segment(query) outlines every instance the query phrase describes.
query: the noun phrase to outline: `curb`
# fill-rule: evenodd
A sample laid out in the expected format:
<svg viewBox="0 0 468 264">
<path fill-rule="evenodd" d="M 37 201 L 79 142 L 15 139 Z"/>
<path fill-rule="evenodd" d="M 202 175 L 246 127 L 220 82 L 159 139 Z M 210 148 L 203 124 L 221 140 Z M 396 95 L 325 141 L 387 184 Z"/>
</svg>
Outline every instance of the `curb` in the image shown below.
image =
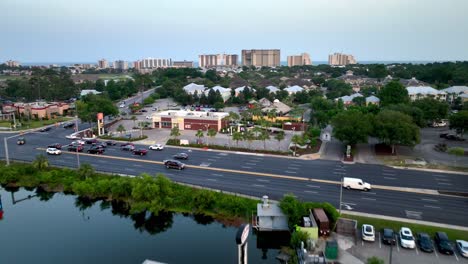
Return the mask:
<svg viewBox="0 0 468 264">
<path fill-rule="evenodd" d="M 464 175 L 468 175 L 468 172 L 453 171 L 447 170 L 430 169 L 422 168 L 404 167 L 399 166 L 383 165 L 389 167 L 396 169 L 405 170 L 414 170 L 418 171 L 435 172 L 440 173 L 455 174 Z"/>
<path fill-rule="evenodd" d="M 404 218 L 387 216 L 359 212 L 344 210 L 341 211 L 345 213 L 345 214 L 373 218 L 396 221 L 411 223 L 425 225 L 433 226 L 452 229 L 466 231 L 468 231 L 468 227 L 455 225 L 445 224 L 434 222 Z"/>
</svg>

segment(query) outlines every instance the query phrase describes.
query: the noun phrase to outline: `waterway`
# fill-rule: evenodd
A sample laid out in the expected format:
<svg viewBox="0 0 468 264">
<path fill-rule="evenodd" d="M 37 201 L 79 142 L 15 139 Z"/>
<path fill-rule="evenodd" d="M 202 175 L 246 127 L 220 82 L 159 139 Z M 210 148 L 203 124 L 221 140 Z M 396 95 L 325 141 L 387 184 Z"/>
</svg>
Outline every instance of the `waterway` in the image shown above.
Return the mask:
<svg viewBox="0 0 468 264">
<path fill-rule="evenodd" d="M 209 217 L 172 213 L 130 215 L 117 204 L 100 201 L 94 202 L 84 201 L 75 196 L 59 193 L 51 194 L 34 190 L 18 189 L 14 194 L 0 187 L 0 193 L 3 206 L 3 218 L 0 222 L 0 263 L 46 263 L 50 264 L 59 263 L 133 263 L 138 264 L 147 259 L 168 263 L 237 263 L 237 246 L 235 242 L 237 228 L 225 225 Z M 251 233 L 248 240 L 248 263 L 279 263 L 275 258 L 279 249 L 257 250 L 256 234 Z"/>
</svg>

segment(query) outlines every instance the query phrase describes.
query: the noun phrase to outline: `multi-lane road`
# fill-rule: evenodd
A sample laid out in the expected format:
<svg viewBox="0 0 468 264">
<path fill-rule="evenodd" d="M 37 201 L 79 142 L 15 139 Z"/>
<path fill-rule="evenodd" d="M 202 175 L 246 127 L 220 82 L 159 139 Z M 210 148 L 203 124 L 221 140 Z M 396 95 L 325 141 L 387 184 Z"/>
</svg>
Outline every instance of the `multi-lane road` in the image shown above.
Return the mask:
<svg viewBox="0 0 468 264">
<path fill-rule="evenodd" d="M 456 225 L 468 226 L 468 198 L 444 195 L 440 195 L 437 191 L 465 192 L 468 185 L 468 175 L 397 169 L 384 166 L 360 164 L 344 164 L 340 162 L 323 160 L 306 160 L 274 157 L 263 155 L 250 155 L 232 152 L 224 152 L 200 150 L 187 150 L 167 147 L 162 151 L 150 151 L 147 156 L 136 156 L 131 153 L 119 150 L 119 146 L 108 147 L 104 155 L 91 155 L 84 153 L 79 156 L 80 163 L 88 163 L 94 166 L 96 170 L 122 174 L 137 175 L 144 172 L 151 174 L 162 173 L 176 181 L 260 197 L 266 195 L 274 199 L 280 199 L 285 193 L 292 193 L 306 201 L 327 201 L 338 207 L 340 192 L 340 181 L 343 176 L 361 178 L 375 186 L 371 192 L 343 190 L 343 209 L 376 214 L 423 220 Z M 45 154 L 44 148 L 51 143 L 67 144 L 71 142 L 64 137 L 73 131 L 60 128 L 54 128 L 46 133 L 34 132 L 26 135 L 27 145 L 17 146 L 15 139 L 10 139 L 8 145 L 10 159 L 32 161 L 38 153 Z M 188 168 L 182 171 L 166 169 L 162 164 L 162 160 L 182 151 L 189 153 Z M 49 156 L 50 164 L 77 168 L 77 158 L 75 153 L 68 153 L 64 150 L 62 156 Z M 3 143 L 0 152 L 0 158 L 5 159 Z"/>
</svg>

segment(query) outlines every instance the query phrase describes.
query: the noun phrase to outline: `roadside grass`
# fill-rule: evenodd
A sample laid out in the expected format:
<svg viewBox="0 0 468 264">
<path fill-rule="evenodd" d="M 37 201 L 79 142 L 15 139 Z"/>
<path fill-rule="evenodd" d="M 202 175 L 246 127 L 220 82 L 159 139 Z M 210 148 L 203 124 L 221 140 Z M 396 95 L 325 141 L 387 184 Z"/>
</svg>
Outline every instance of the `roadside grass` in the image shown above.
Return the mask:
<svg viewBox="0 0 468 264">
<path fill-rule="evenodd" d="M 425 166 L 412 164 L 406 164 L 405 161 L 407 159 L 413 159 L 416 157 L 404 156 L 377 156 L 377 158 L 381 160 L 385 165 L 403 167 L 412 168 L 433 169 L 450 171 L 467 172 L 468 172 L 468 167 L 452 166 L 445 165 L 439 164 L 430 164 L 430 163 Z"/>
<path fill-rule="evenodd" d="M 358 228 L 361 228 L 362 224 L 368 224 L 373 225 L 376 230 L 380 232 L 384 228 L 392 228 L 397 233 L 401 227 L 407 227 L 412 230 L 414 235 L 423 232 L 428 233 L 432 237 L 434 236 L 435 232 L 440 231 L 447 233 L 448 237 L 453 241 L 460 239 L 468 241 L 468 231 L 459 230 L 439 227 L 426 225 L 417 224 L 405 222 L 389 220 L 359 216 L 352 215 L 346 214 L 342 214 L 341 217 L 351 219 L 358 220 Z"/>
<path fill-rule="evenodd" d="M 29 77 L 27 76 L 14 76 L 4 75 L 0 75 L 0 80 L 5 80 L 18 79 L 26 77 Z"/>
<path fill-rule="evenodd" d="M 12 131 L 19 131 L 27 129 L 32 129 L 41 127 L 57 123 L 64 122 L 68 121 L 73 119 L 73 117 L 61 117 L 57 118 L 48 120 L 41 120 L 35 121 L 37 120 L 23 121 L 24 120 L 18 121 L 17 119 L 17 123 L 21 123 L 21 126 L 19 126 L 15 129 Z M 8 121 L 0 121 L 0 127 L 5 127 L 9 128 L 12 122 Z"/>
</svg>

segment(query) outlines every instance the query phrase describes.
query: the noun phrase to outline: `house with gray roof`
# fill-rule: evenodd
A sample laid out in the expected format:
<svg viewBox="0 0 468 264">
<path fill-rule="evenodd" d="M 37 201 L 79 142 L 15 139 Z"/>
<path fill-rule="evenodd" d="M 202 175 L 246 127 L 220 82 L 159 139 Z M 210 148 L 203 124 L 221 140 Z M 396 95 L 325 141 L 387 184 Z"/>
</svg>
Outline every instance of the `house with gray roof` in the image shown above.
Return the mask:
<svg viewBox="0 0 468 264">
<path fill-rule="evenodd" d="M 300 92 L 301 92 L 305 89 L 297 85 L 293 85 L 295 86 L 291 86 L 284 89 L 284 90 L 288 92 L 289 95 L 294 94 Z"/>
<path fill-rule="evenodd" d="M 233 91 L 229 88 L 225 88 L 221 86 L 216 86 L 209 89 L 205 90 L 205 95 L 208 96 L 210 91 L 212 90 L 216 92 L 219 91 L 225 103 L 231 96 L 231 91 Z"/>
<path fill-rule="evenodd" d="M 380 99 L 377 97 L 373 95 L 372 96 L 366 97 L 366 106 L 370 104 L 379 105 L 380 103 Z"/>
<path fill-rule="evenodd" d="M 204 85 L 200 85 L 193 83 L 191 83 L 183 87 L 183 90 L 187 93 L 192 95 L 196 93 L 199 95 L 200 95 L 205 91 L 206 87 Z"/>
<path fill-rule="evenodd" d="M 342 101 L 344 105 L 349 105 L 353 103 L 353 99 L 357 97 L 363 97 L 363 95 L 359 93 L 354 93 L 354 94 L 347 96 L 343 96 L 335 99 L 335 101 L 343 100 Z"/>
<path fill-rule="evenodd" d="M 274 86 L 270 86 L 272 85 L 266 87 L 266 89 L 268 89 L 270 93 L 275 93 L 280 90 L 278 87 Z"/>
<path fill-rule="evenodd" d="M 457 98 L 464 94 L 468 94 L 468 87 L 466 86 L 453 86 L 440 90 L 447 93 L 447 99 L 450 103 L 451 102 Z"/>
<path fill-rule="evenodd" d="M 256 90 L 250 87 L 246 86 L 242 86 L 234 89 L 235 91 L 235 95 L 236 97 L 247 88 L 248 89 L 249 89 L 253 92 L 257 91 Z"/>
<path fill-rule="evenodd" d="M 408 92 L 409 98 L 410 96 L 411 101 L 413 101 L 424 98 L 429 97 L 439 100 L 446 100 L 446 97 L 447 93 L 443 91 L 440 91 L 436 89 L 429 86 L 411 86 L 406 88 Z"/>
</svg>

